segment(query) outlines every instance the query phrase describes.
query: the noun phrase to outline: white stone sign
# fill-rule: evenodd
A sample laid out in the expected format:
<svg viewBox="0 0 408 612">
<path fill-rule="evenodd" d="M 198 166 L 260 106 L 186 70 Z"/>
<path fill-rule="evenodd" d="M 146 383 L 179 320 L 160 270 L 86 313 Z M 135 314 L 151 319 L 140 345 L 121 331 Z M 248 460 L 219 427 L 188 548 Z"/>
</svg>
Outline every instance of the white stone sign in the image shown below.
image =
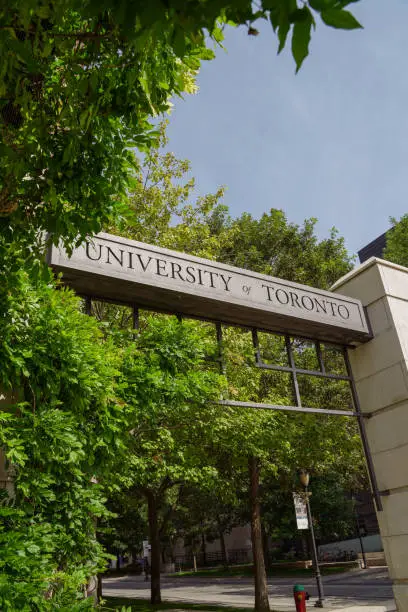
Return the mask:
<svg viewBox="0 0 408 612">
<path fill-rule="evenodd" d="M 297 525 L 297 530 L 304 530 L 309 528 L 309 524 L 308 520 L 306 503 L 303 497 L 297 493 L 293 492 L 293 496 Z"/>
<path fill-rule="evenodd" d="M 107 298 L 151 308 L 236 324 L 250 325 L 274 331 L 282 331 L 348 342 L 361 341 L 370 338 L 363 308 L 358 300 L 200 258 L 158 247 L 107 234 L 101 233 L 75 250 L 70 258 L 64 250 L 52 247 L 48 262 L 58 271 L 62 271 L 66 282 L 79 292 L 93 297 Z"/>
</svg>

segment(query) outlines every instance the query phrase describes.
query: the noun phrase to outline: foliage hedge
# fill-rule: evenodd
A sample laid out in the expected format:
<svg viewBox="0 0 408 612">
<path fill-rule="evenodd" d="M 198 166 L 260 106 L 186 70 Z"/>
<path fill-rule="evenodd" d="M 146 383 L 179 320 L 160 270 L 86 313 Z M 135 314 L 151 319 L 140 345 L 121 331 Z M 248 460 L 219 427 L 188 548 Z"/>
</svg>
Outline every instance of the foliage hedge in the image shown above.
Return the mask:
<svg viewBox="0 0 408 612">
<path fill-rule="evenodd" d="M 91 602 L 84 599 L 86 583 L 106 562 L 105 553 L 95 537 L 95 525 L 97 518 L 107 514 L 104 505 L 104 491 L 107 487 L 106 477 L 120 457 L 125 423 L 125 411 L 115 397 L 114 385 L 117 377 L 119 353 L 113 350 L 108 340 L 102 339 L 96 320 L 81 314 L 77 297 L 49 277 L 27 272 L 20 258 L 18 266 L 13 266 L 16 254 L 3 250 L 3 264 L 10 257 L 10 271 L 0 289 L 0 386 L 3 398 L 0 415 L 0 442 L 14 481 L 14 493 L 10 496 L 3 490 L 0 508 L 0 610 L 80 610 L 89 608 Z"/>
</svg>

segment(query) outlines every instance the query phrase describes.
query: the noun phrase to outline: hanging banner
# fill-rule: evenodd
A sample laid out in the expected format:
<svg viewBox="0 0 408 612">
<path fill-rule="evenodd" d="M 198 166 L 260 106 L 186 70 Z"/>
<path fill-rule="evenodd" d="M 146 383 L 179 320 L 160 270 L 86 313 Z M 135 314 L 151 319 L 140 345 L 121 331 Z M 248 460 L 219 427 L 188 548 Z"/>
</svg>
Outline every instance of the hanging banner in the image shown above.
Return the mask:
<svg viewBox="0 0 408 612">
<path fill-rule="evenodd" d="M 151 546 L 148 541 L 149 540 L 144 540 L 143 543 L 143 557 L 148 557 L 149 553 L 151 550 Z"/>
<path fill-rule="evenodd" d="M 307 513 L 307 509 L 306 502 L 300 494 L 293 492 L 293 495 L 295 510 L 297 525 L 298 530 L 304 530 L 309 529 L 309 525 Z"/>
</svg>

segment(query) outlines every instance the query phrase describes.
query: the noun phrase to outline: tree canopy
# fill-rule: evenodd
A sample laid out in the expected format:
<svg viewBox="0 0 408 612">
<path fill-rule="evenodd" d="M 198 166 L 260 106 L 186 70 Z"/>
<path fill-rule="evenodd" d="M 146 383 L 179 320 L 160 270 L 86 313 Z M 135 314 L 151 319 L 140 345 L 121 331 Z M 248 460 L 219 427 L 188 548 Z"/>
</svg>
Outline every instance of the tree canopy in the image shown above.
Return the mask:
<svg viewBox="0 0 408 612">
<path fill-rule="evenodd" d="M 26 271 L 20 270 L 19 281 L 8 295 L 8 302 L 1 305 L 3 315 L 0 319 L 0 389 L 6 397 L 0 404 L 0 443 L 13 485 L 10 493 L 0 489 L 0 606 L 2 610 L 38 610 L 79 609 L 90 577 L 102 569 L 106 560 L 102 547 L 95 539 L 95 519 L 106 514 L 104 484 L 125 447 L 123 441 L 126 430 L 126 411 L 116 396 L 115 383 L 119 371 L 120 357 L 109 341 L 103 340 L 96 321 L 80 313 L 78 297 L 49 281 L 30 279 Z"/>
<path fill-rule="evenodd" d="M 229 487 L 224 501 L 235 506 L 235 484 L 241 480 L 240 492 L 250 493 L 254 548 L 260 558 L 260 498 L 263 484 L 281 477 L 290 493 L 292 472 L 302 459 L 318 473 L 327 467 L 346 470 L 351 457 L 358 466 L 358 438 L 354 428 L 329 419 L 318 421 L 311 416 L 297 420 L 284 413 L 255 412 L 213 405 L 222 390 L 233 398 L 290 403 L 291 382 L 255 368 L 248 332 L 228 328 L 222 345 L 228 378 L 227 389 L 214 361 L 215 342 L 204 325 L 166 318 L 142 316 L 138 333 L 130 328 L 128 313 L 121 313 L 116 306 L 93 305 L 100 315 L 100 324 L 83 314 L 79 300 L 55 282 L 40 260 L 27 266 L 26 255 L 33 250 L 34 231 L 46 225 L 50 211 L 22 218 L 20 207 L 2 220 L 0 305 L 0 385 L 10 394 L 5 413 L 1 412 L 0 442 L 15 478 L 14 507 L 7 496 L 0 510 L 0 539 L 3 546 L 0 599 L 3 609 L 31 609 L 34 604 L 41 610 L 90 605 L 82 600 L 86 581 L 103 565 L 105 557 L 96 539 L 96 519 L 108 516 L 104 496 L 122 487 L 133 495 L 142 494 L 148 502 L 150 529 L 157 545 L 158 510 L 176 505 L 181 486 L 200 487 L 203 499 L 210 499 L 220 486 Z M 234 220 L 220 203 L 222 190 L 193 201 L 191 180 L 184 181 L 189 165 L 170 154 L 151 149 L 143 162 L 128 158 L 137 173 L 114 224 L 110 215 L 98 217 L 102 225 L 134 238 L 145 239 L 190 252 L 325 287 L 351 267 L 342 239 L 335 234 L 320 242 L 314 234 L 314 219 L 300 226 L 290 223 L 283 212 L 273 209 L 257 220 L 246 214 Z M 326 385 L 305 382 L 300 387 L 310 403 L 348 401 L 339 385 L 331 398 Z M 55 236 L 64 235 L 68 242 L 79 234 L 75 209 L 64 203 L 61 215 L 73 215 L 67 226 L 57 228 Z M 263 339 L 262 348 L 271 359 L 282 359 L 280 341 Z M 298 343 L 295 357 L 306 367 L 313 358 L 311 347 Z M 257 607 L 267 609 L 266 585 L 260 565 Z M 19 219 L 33 231 L 23 235 L 13 223 Z M 221 515 L 212 521 L 228 528 L 228 522 Z M 160 561 L 155 545 L 155 577 Z M 330 356 L 334 368 L 339 367 L 336 357 Z M 133 504 L 128 504 L 130 516 L 135 516 Z M 299 443 L 302 435 L 307 442 L 306 448 Z"/>
<path fill-rule="evenodd" d="M 262 0 L 258 4 L 250 1 L 152 0 L 142 3 L 101 0 L 61 0 L 57 2 L 11 0 L 0 11 L 0 53 L 3 61 L 0 76 L 0 214 L 8 218 L 2 229 L 42 230 L 52 233 L 54 242 L 62 237 L 69 243 L 88 234 L 96 233 L 121 207 L 131 181 L 133 158 L 130 147 L 144 149 L 152 144 L 156 135 L 149 118 L 167 111 L 172 97 L 194 90 L 194 77 L 202 60 L 214 58 L 213 45 L 222 44 L 224 27 L 244 26 L 250 35 L 257 35 L 256 20 L 268 20 L 277 36 L 279 52 L 284 48 L 290 33 L 292 53 L 298 70 L 307 55 L 311 33 L 318 18 L 333 28 L 352 29 L 361 27 L 346 7 L 357 0 Z"/>
<path fill-rule="evenodd" d="M 287 511 L 294 485 L 294 474 L 300 465 L 306 465 L 314 474 L 323 475 L 330 471 L 344 474 L 344 487 L 353 483 L 362 464 L 358 433 L 355 423 L 337 418 L 290 415 L 280 412 L 244 410 L 225 406 L 215 413 L 200 440 L 201 465 L 212 465 L 218 481 L 202 491 L 200 482 L 195 484 L 196 500 L 209 500 L 220 487 L 227 498 L 213 505 L 217 516 L 207 517 L 207 509 L 198 503 L 188 514 L 189 520 L 180 526 L 191 485 L 184 470 L 179 471 L 178 489 L 170 495 L 166 486 L 175 480 L 159 478 L 162 511 L 161 520 L 170 518 L 160 536 L 163 547 L 175 533 L 182 534 L 195 550 L 205 537 L 228 528 L 238 516 L 252 517 L 259 559 L 260 507 L 264 492 L 280 490 L 283 498 L 276 503 Z M 315 233 L 315 219 L 306 220 L 301 226 L 289 222 L 282 211 L 272 209 L 257 219 L 246 213 L 234 220 L 221 202 L 222 192 L 194 199 L 194 180 L 189 177 L 190 164 L 166 151 L 165 127 L 161 127 L 161 149 L 152 148 L 138 165 L 138 181 L 129 197 L 129 209 L 113 232 L 141 240 L 263 272 L 326 288 L 351 268 L 351 260 L 345 248 L 343 239 L 333 230 L 328 238 L 319 241 Z M 251 332 L 224 327 L 222 349 L 228 384 L 227 392 L 230 399 L 288 405 L 293 403 L 291 382 L 288 376 L 255 367 Z M 349 398 L 344 384 L 303 378 L 299 382 L 304 406 L 349 407 Z M 287 366 L 285 345 L 277 337 L 259 333 L 261 349 L 266 362 Z M 314 345 L 292 340 L 296 362 L 305 369 L 317 369 Z M 331 372 L 342 374 L 341 354 L 327 350 L 324 357 Z M 266 589 L 260 566 L 257 587 L 257 609 L 267 609 Z M 163 422 L 173 427 L 175 418 L 183 425 L 183 416 L 163 410 Z M 167 452 L 166 469 L 180 470 L 177 457 Z M 180 448 L 186 449 L 191 441 L 180 437 Z M 171 433 L 170 440 L 184 433 L 182 429 Z M 231 513 L 231 522 L 225 520 L 225 509 Z M 139 463 L 146 451 L 139 447 Z M 230 511 L 238 503 L 239 511 Z M 280 529 L 286 529 L 282 519 Z"/>
<path fill-rule="evenodd" d="M 408 267 L 408 214 L 405 214 L 398 220 L 394 218 L 390 219 L 394 226 L 387 232 L 386 241 L 386 248 L 384 254 L 384 258 L 400 265 Z"/>
</svg>

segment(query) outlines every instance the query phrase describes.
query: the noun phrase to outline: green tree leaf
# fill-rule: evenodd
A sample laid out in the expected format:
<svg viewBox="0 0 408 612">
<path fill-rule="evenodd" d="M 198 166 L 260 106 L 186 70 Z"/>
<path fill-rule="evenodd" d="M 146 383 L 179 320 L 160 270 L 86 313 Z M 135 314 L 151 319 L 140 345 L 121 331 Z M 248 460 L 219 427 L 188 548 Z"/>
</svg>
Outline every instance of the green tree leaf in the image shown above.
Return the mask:
<svg viewBox="0 0 408 612">
<path fill-rule="evenodd" d="M 310 11 L 307 7 L 303 7 L 303 9 L 299 9 L 296 14 L 297 18 L 294 24 L 292 39 L 292 53 L 296 63 L 296 72 L 298 72 L 301 67 L 304 60 L 309 55 L 309 45 L 311 37 L 311 31 L 314 21 Z"/>
<path fill-rule="evenodd" d="M 311 7 L 319 12 L 334 6 L 336 4 L 337 0 L 309 0 L 309 4 Z"/>
<path fill-rule="evenodd" d="M 334 28 L 339 29 L 350 30 L 362 28 L 362 26 L 352 14 L 348 11 L 342 9 L 333 8 L 324 10 L 321 13 L 321 17 L 324 22 L 328 25 Z"/>
</svg>

